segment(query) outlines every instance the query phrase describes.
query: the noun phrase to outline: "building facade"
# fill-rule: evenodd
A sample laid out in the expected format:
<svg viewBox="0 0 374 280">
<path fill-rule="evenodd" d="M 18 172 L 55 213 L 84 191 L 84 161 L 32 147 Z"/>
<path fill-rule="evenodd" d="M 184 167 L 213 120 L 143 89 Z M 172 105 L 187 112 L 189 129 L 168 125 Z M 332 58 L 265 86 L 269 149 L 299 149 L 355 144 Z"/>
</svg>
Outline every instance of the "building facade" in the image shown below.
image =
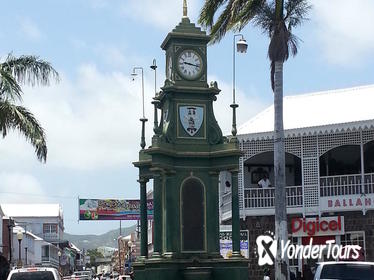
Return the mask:
<svg viewBox="0 0 374 280">
<path fill-rule="evenodd" d="M 63 248 L 62 244 L 66 243 L 63 239 L 63 216 L 61 207 L 57 204 L 2 204 L 1 206 L 6 217 L 3 227 L 3 239 L 7 238 L 6 247 L 6 257 L 14 266 L 20 258 L 23 264 L 32 265 L 45 265 L 59 267 L 59 260 L 58 253 Z M 24 234 L 21 243 L 18 242 L 17 236 L 18 230 Z M 21 244 L 21 249 L 19 252 L 19 244 Z"/>
<path fill-rule="evenodd" d="M 12 218 L 17 224 L 48 242 L 54 243 L 58 243 L 63 241 L 64 224 L 63 221 L 63 212 L 61 206 L 58 204 L 2 204 L 3 211 L 7 216 Z"/>
<path fill-rule="evenodd" d="M 356 244 L 362 247 L 360 260 L 374 261 L 374 111 L 372 107 L 374 100 L 374 86 L 361 87 L 303 95 L 284 97 L 285 146 L 286 154 L 286 198 L 288 218 L 288 229 L 290 240 L 295 244 L 308 244 L 313 236 L 313 244 L 323 244 L 328 240 L 333 240 L 338 244 L 345 245 Z M 274 232 L 274 198 L 276 186 L 262 188 L 257 183 L 265 176 L 269 178 L 270 182 L 274 182 L 273 145 L 273 105 L 259 114 L 239 128 L 240 148 L 244 155 L 240 158 L 239 187 L 240 212 L 242 229 L 249 229 L 249 237 L 250 279 L 263 279 L 263 268 L 257 265 L 258 258 L 255 251 L 257 237 L 267 232 Z M 221 223 L 229 223 L 231 216 L 231 206 L 230 177 L 226 172 L 220 175 Z M 316 260 L 291 260 L 290 265 L 293 270 L 301 271 L 305 264 L 312 266 Z M 327 260 L 325 253 L 319 261 Z"/>
</svg>

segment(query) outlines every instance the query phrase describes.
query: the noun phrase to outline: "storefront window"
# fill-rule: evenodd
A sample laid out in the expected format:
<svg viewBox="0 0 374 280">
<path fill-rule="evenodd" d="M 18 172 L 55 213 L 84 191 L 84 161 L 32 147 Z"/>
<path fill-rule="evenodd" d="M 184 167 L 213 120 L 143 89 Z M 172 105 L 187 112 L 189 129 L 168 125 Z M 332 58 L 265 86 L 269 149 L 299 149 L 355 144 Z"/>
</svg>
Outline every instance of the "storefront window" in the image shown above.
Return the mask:
<svg viewBox="0 0 374 280">
<path fill-rule="evenodd" d="M 361 246 L 362 249 L 363 247 L 363 252 L 365 252 L 365 232 L 363 231 L 360 231 L 356 232 L 346 232 L 346 234 L 342 235 L 341 238 L 341 245 L 345 246 L 346 245 L 357 245 Z"/>
<path fill-rule="evenodd" d="M 365 232 L 363 231 L 358 231 L 356 232 L 346 232 L 346 234 L 341 236 L 341 245 L 345 246 L 346 245 L 359 245 L 361 248 L 358 259 L 355 259 L 361 261 L 365 261 L 366 257 L 365 258 L 366 253 L 365 242 Z M 348 259 L 352 257 L 350 256 L 348 256 Z"/>
</svg>

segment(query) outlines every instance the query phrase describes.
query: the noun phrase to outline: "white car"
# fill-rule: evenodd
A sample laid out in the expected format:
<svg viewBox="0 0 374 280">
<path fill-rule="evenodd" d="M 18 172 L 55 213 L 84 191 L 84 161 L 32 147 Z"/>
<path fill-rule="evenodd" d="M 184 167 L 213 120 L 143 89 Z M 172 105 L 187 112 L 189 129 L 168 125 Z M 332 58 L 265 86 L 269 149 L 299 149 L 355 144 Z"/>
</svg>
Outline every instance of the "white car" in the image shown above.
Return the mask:
<svg viewBox="0 0 374 280">
<path fill-rule="evenodd" d="M 338 262 L 323 262 L 318 264 L 314 278 L 314 280 L 374 280 L 374 262 L 345 261 L 340 261 Z"/>
<path fill-rule="evenodd" d="M 71 279 L 75 279 L 79 280 L 77 279 L 84 280 L 91 280 L 92 278 L 92 272 L 87 270 L 88 271 L 75 271 L 71 277 Z"/>
<path fill-rule="evenodd" d="M 60 280 L 62 279 L 57 270 L 58 269 L 46 267 L 30 267 L 28 268 L 24 268 L 16 269 L 12 270 L 8 276 L 7 280 Z"/>
</svg>

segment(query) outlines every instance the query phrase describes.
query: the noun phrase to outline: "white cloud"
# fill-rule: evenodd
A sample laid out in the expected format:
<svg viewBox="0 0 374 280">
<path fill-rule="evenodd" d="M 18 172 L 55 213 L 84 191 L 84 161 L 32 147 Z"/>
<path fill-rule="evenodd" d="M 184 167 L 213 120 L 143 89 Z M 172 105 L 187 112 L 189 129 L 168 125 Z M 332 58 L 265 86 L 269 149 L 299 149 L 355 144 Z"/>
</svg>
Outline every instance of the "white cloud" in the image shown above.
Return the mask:
<svg viewBox="0 0 374 280">
<path fill-rule="evenodd" d="M 129 75 L 118 72 L 101 72 L 93 65 L 83 65 L 78 69 L 76 81 L 71 81 L 62 75 L 62 80 L 60 84 L 44 88 L 25 88 L 24 105 L 32 111 L 45 129 L 47 136 L 48 154 L 47 165 L 53 167 L 80 170 L 94 170 L 125 166 L 131 166 L 131 162 L 137 159 L 140 141 L 141 124 L 139 120 L 141 116 L 141 82 L 139 76 L 133 83 Z M 26 168 L 29 163 L 37 164 L 33 147 L 18 133 L 11 133 L 1 141 L 0 152 L 2 156 L 1 165 L 18 166 L 22 165 Z M 218 84 L 222 92 L 218 95 L 218 99 L 214 104 L 215 114 L 224 134 L 230 134 L 232 118 L 231 103 L 231 86 L 213 77 L 208 80 L 218 80 Z M 245 93 L 238 88 L 237 97 L 239 105 L 237 121 L 238 125 L 246 121 L 265 106 L 260 100 L 253 97 L 253 89 Z M 147 145 L 150 145 L 150 139 L 152 135 L 153 117 L 153 108 L 150 102 L 154 92 L 154 87 L 152 73 L 147 73 L 151 76 L 145 76 L 145 91 L 146 117 L 150 118 L 147 124 Z"/>
<path fill-rule="evenodd" d="M 62 83 L 47 88 L 25 89 L 24 105 L 29 108 L 40 121 L 47 134 L 48 154 L 47 165 L 77 169 L 92 169 L 124 165 L 128 165 L 137 158 L 137 152 L 140 140 L 141 92 L 139 79 L 132 83 L 129 76 L 118 72 L 102 73 L 93 65 L 84 65 L 79 68 L 76 82 L 69 81 L 66 77 L 62 77 Z M 14 135 L 8 135 L 0 146 L 0 154 L 4 154 L 2 161 L 14 162 L 18 160 L 22 162 L 30 160 L 36 161 L 32 146 L 23 142 L 23 138 L 16 140 Z M 152 114 L 150 102 L 146 102 L 146 113 L 149 118 Z M 145 83 L 145 93 L 153 92 L 151 85 Z M 152 124 L 148 121 L 147 126 L 149 139 Z M 146 99 L 150 101 L 150 95 Z"/>
<path fill-rule="evenodd" d="M 315 0 L 311 2 L 313 6 L 311 18 L 317 25 L 317 37 L 322 44 L 322 49 L 326 57 L 330 62 L 341 65 L 348 65 L 357 64 L 374 51 L 374 36 L 372 36 L 374 23 L 374 1 L 370 0 L 358 0 L 354 1 L 348 0 Z"/>
<path fill-rule="evenodd" d="M 145 22 L 153 27 L 157 27 L 164 31 L 169 31 L 176 26 L 176 23 L 179 23 L 182 17 L 182 5 L 183 1 L 167 0 L 144 0 L 140 1 L 130 0 L 124 2 L 121 8 L 123 15 L 132 19 Z M 201 4 L 199 0 L 188 0 L 188 15 L 192 22 L 196 22 L 197 17 L 199 10 Z"/>
<path fill-rule="evenodd" d="M 42 202 L 46 202 L 47 199 L 43 190 L 40 184 L 37 179 L 33 176 L 29 174 L 24 173 L 0 172 L 0 203 L 9 203 L 10 201 L 13 203 L 19 203 Z"/>
<path fill-rule="evenodd" d="M 30 19 L 26 18 L 21 18 L 19 22 L 20 26 L 20 29 L 23 34 L 30 39 L 35 41 L 40 39 L 42 36 L 42 34 L 39 28 L 35 22 Z"/>
<path fill-rule="evenodd" d="M 94 50 L 103 60 L 106 64 L 112 66 L 110 67 L 119 66 L 125 67 L 126 59 L 121 49 L 115 46 L 106 45 L 102 45 L 100 44 L 94 48 Z"/>
<path fill-rule="evenodd" d="M 229 104 L 232 104 L 232 86 L 224 81 L 220 81 L 217 77 L 211 76 L 208 80 L 217 80 L 218 86 L 221 90 L 220 94 L 217 97 L 217 101 L 213 103 L 215 116 L 220 127 L 224 135 L 231 135 L 232 121 L 232 109 Z M 242 89 L 238 88 L 236 90 L 236 101 L 239 105 L 237 112 L 237 127 L 247 121 L 256 114 L 265 108 L 269 104 L 266 104 L 256 96 L 255 89 L 248 88 L 244 93 Z"/>
</svg>

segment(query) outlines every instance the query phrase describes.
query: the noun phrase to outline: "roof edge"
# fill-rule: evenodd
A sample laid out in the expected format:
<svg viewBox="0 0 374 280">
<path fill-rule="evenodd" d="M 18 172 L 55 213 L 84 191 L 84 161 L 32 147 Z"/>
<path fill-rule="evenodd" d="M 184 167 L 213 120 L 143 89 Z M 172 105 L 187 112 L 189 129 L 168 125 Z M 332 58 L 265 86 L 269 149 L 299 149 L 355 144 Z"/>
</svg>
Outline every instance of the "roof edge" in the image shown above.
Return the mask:
<svg viewBox="0 0 374 280">
<path fill-rule="evenodd" d="M 300 128 L 285 130 L 285 138 L 297 137 L 311 135 L 320 135 L 327 134 L 338 133 L 361 130 L 374 129 L 374 119 L 369 119 L 371 120 L 350 122 L 345 123 L 333 124 L 318 126 Z M 273 139 L 273 131 L 268 131 L 266 132 L 252 133 L 239 135 L 237 136 L 239 141 L 263 140 L 268 139 Z"/>
</svg>

